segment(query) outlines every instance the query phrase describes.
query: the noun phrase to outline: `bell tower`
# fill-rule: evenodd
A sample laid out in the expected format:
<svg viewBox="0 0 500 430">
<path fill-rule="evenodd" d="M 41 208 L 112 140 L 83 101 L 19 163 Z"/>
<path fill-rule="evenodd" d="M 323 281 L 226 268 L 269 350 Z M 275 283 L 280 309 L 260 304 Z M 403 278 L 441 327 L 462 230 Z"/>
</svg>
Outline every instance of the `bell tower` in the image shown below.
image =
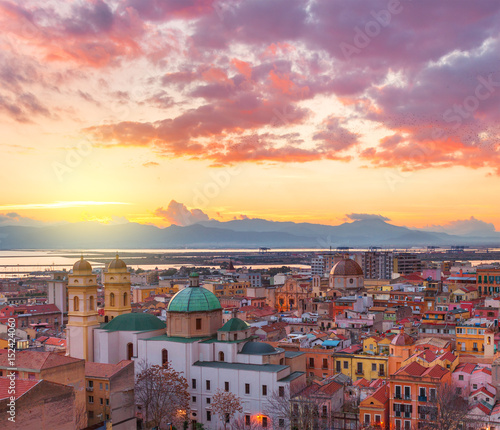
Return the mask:
<svg viewBox="0 0 500 430">
<path fill-rule="evenodd" d="M 94 346 L 93 337 L 93 330 L 99 326 L 97 307 L 97 281 L 96 276 L 92 272 L 92 268 L 89 262 L 82 258 L 74 264 L 72 272 L 68 277 L 68 322 L 66 330 L 67 344 L 67 355 L 89 361 L 93 361 L 94 358 L 93 353 Z"/>
<path fill-rule="evenodd" d="M 131 291 L 131 285 L 130 274 L 127 269 L 127 265 L 121 260 L 117 254 L 115 259 L 109 263 L 107 269 L 104 273 L 104 287 L 105 297 L 104 318 L 104 322 L 108 322 L 120 314 L 131 313 L 131 303 L 130 299 Z"/>
</svg>

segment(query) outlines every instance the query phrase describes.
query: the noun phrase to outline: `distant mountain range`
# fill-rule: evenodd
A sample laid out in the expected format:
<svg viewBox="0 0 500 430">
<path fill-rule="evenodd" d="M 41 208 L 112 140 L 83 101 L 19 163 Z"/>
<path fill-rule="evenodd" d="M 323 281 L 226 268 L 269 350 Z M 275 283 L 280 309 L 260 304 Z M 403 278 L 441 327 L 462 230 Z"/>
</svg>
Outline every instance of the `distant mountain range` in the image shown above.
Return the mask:
<svg viewBox="0 0 500 430">
<path fill-rule="evenodd" d="M 164 228 L 134 223 L 107 225 L 91 222 L 76 223 L 43 227 L 6 226 L 0 227 L 0 249 L 78 249 L 101 248 L 105 249 L 142 248 L 254 248 L 258 247 L 305 248 L 326 249 L 331 246 L 366 247 L 372 246 L 391 247 L 470 245 L 500 246 L 500 233 L 495 232 L 487 236 L 455 235 L 411 229 L 393 225 L 379 219 L 360 220 L 335 226 L 307 223 L 279 222 L 256 219 L 245 219 L 225 222 L 211 220 L 183 227 L 174 225 Z"/>
</svg>

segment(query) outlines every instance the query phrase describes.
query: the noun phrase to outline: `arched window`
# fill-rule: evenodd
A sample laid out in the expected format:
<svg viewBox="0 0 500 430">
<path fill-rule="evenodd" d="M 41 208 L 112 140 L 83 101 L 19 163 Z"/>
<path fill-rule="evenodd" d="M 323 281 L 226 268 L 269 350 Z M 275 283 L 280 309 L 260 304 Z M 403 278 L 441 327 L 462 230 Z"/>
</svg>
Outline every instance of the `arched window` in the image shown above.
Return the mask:
<svg viewBox="0 0 500 430">
<path fill-rule="evenodd" d="M 75 311 L 79 311 L 79 297 L 77 296 L 75 296 L 73 302 L 74 300 L 73 309 Z"/>
<path fill-rule="evenodd" d="M 127 359 L 130 360 L 132 359 L 133 355 L 133 345 L 132 343 L 128 343 L 127 346 Z"/>
<path fill-rule="evenodd" d="M 218 357 L 219 355 L 219 361 L 223 362 L 224 360 L 224 352 L 222 351 L 220 351 Z"/>
<path fill-rule="evenodd" d="M 114 307 L 115 305 L 115 297 L 114 293 L 110 293 L 110 306 Z"/>
<path fill-rule="evenodd" d="M 109 323 L 109 317 L 106 315 L 104 319 L 106 324 L 108 321 Z"/>
<path fill-rule="evenodd" d="M 235 342 L 237 339 L 238 341 L 237 337 L 237 333 L 236 333 L 233 335 L 234 337 Z"/>
<path fill-rule="evenodd" d="M 89 310 L 94 310 L 94 298 L 95 297 L 91 296 L 89 298 Z"/>
<path fill-rule="evenodd" d="M 168 351 L 165 349 L 163 349 L 162 352 L 162 366 L 167 366 L 168 364 Z"/>
<path fill-rule="evenodd" d="M 128 296 L 127 292 L 126 291 L 123 295 L 123 302 L 124 306 L 127 306 Z"/>
</svg>

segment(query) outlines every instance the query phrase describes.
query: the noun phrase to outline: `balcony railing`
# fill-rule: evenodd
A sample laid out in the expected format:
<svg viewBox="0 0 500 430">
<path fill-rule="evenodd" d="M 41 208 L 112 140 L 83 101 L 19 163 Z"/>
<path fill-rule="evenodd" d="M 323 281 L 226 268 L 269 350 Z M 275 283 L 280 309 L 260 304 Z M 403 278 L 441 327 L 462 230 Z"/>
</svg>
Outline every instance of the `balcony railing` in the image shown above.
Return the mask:
<svg viewBox="0 0 500 430">
<path fill-rule="evenodd" d="M 411 400 L 411 395 L 405 395 L 404 398 L 404 400 Z"/>
<path fill-rule="evenodd" d="M 355 374 L 358 375 L 364 375 L 364 374 L 363 370 L 356 370 Z"/>
<path fill-rule="evenodd" d="M 385 372 L 381 371 L 383 372 L 379 371 L 378 374 L 379 377 L 385 377 Z"/>
<path fill-rule="evenodd" d="M 86 391 L 93 392 L 93 387 L 86 387 Z"/>
<path fill-rule="evenodd" d="M 427 397 L 425 396 L 418 396 L 418 401 L 423 402 L 427 402 Z"/>
<path fill-rule="evenodd" d="M 396 393 L 394 397 L 394 399 L 402 399 L 402 395 L 397 393 Z"/>
</svg>

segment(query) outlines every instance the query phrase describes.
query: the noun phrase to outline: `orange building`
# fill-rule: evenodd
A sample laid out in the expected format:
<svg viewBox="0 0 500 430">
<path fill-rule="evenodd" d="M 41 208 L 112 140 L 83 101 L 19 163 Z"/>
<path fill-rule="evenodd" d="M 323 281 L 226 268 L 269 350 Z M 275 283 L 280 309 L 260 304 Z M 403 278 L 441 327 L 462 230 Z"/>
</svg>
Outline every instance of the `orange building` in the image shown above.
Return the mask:
<svg viewBox="0 0 500 430">
<path fill-rule="evenodd" d="M 404 332 L 403 328 L 391 341 L 389 348 L 389 356 L 388 365 L 389 375 L 393 374 L 400 368 L 402 363 L 410 357 L 413 352 L 415 343 L 415 339 Z"/>
<path fill-rule="evenodd" d="M 383 385 L 370 396 L 361 401 L 359 407 L 359 414 L 360 420 L 363 426 L 370 426 L 382 429 L 389 429 L 389 406 L 388 385 Z"/>
<path fill-rule="evenodd" d="M 276 307 L 279 312 L 298 310 L 301 314 L 308 298 L 312 297 L 312 285 L 309 280 L 297 275 L 290 276 L 292 277 L 287 278 L 283 286 L 276 287 L 275 298 Z"/>
<path fill-rule="evenodd" d="M 389 393 L 390 403 L 389 407 L 390 419 L 390 428 L 398 430 L 409 430 L 418 428 L 420 422 L 431 421 L 437 416 L 437 408 L 429 405 L 436 400 L 438 387 L 444 383 L 451 384 L 451 372 L 438 364 L 436 364 L 431 367 L 427 367 L 415 361 L 402 367 L 391 376 L 389 383 Z"/>
</svg>

